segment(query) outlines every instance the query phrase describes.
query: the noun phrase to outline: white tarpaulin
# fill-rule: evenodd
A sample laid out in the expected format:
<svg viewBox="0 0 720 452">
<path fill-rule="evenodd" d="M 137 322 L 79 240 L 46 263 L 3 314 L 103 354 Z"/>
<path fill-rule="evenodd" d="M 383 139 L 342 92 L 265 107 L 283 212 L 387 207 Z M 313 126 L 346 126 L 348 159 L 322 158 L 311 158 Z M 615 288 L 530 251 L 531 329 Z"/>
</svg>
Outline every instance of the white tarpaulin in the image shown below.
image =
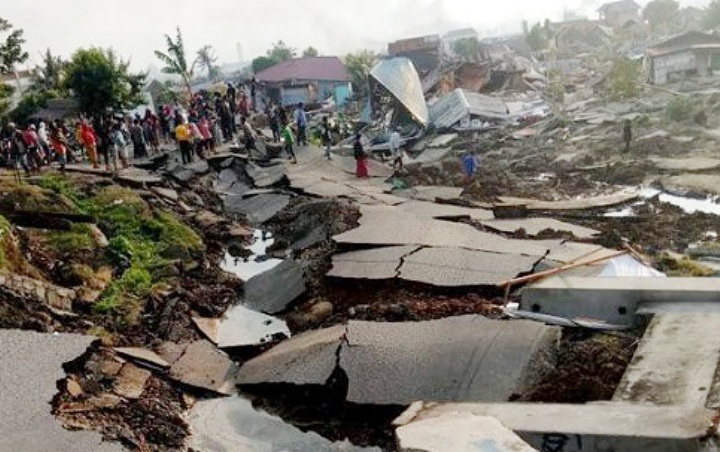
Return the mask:
<svg viewBox="0 0 720 452">
<path fill-rule="evenodd" d="M 623 255 L 609 261 L 603 270 L 598 276 L 601 277 L 666 277 L 665 274 L 654 269 L 639 262 L 629 255 Z"/>
<path fill-rule="evenodd" d="M 424 126 L 429 125 L 429 113 L 423 90 L 422 83 L 412 61 L 407 58 L 400 57 L 381 60 L 375 65 L 370 72 L 370 76 L 388 90 L 404 107 L 413 117 L 413 118 Z"/>
</svg>

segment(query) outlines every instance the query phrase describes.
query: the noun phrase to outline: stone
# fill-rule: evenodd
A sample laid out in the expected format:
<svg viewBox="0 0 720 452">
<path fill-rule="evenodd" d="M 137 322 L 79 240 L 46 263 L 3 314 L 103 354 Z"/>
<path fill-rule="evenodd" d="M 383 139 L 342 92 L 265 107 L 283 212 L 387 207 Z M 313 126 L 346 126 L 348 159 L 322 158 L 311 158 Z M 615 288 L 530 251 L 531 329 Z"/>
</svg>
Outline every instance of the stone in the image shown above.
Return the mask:
<svg viewBox="0 0 720 452">
<path fill-rule="evenodd" d="M 109 377 L 113 377 L 117 375 L 120 371 L 124 364 L 114 360 L 104 360 L 100 362 L 100 372 L 104 375 Z"/>
<path fill-rule="evenodd" d="M 162 342 L 156 349 L 158 355 L 162 357 L 165 361 L 172 365 L 183 355 L 187 346 L 186 344 L 179 344 L 172 342 Z"/>
<path fill-rule="evenodd" d="M 71 397 L 75 398 L 79 397 L 85 393 L 79 383 L 73 378 L 66 378 L 66 389 L 68 393 Z"/>
<path fill-rule="evenodd" d="M 159 187 L 152 187 L 150 190 L 154 193 L 162 198 L 166 199 L 175 203 L 179 201 L 179 196 L 177 191 L 170 189 Z"/>
<path fill-rule="evenodd" d="M 286 174 L 285 166 L 281 164 L 264 167 L 262 167 L 251 162 L 247 164 L 245 168 L 248 175 L 253 181 L 255 186 L 261 188 L 269 187 L 277 184 L 285 178 Z"/>
<path fill-rule="evenodd" d="M 129 399 L 137 399 L 141 397 L 144 391 L 146 382 L 150 377 L 152 375 L 150 371 L 138 367 L 130 363 L 125 363 L 119 373 L 113 385 L 113 391 L 120 396 Z"/>
<path fill-rule="evenodd" d="M 114 350 L 120 355 L 131 359 L 139 363 L 163 369 L 169 368 L 170 364 L 153 351 L 141 348 L 115 348 Z"/>
<path fill-rule="evenodd" d="M 274 194 L 257 195 L 248 199 L 238 195 L 227 196 L 224 200 L 225 211 L 229 213 L 240 214 L 245 216 L 250 224 L 259 225 L 271 219 L 289 204 L 291 196 Z"/>
</svg>

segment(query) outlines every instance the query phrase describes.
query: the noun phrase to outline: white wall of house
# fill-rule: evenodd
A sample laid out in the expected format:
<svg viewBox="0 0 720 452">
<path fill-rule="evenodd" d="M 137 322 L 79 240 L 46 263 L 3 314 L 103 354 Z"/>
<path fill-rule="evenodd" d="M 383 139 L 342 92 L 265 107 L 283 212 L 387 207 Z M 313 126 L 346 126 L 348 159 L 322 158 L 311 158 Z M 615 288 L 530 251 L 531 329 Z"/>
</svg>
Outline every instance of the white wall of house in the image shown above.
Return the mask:
<svg viewBox="0 0 720 452">
<path fill-rule="evenodd" d="M 670 75 L 676 73 L 680 73 L 697 69 L 696 54 L 690 50 L 687 51 L 681 52 L 655 57 L 652 60 L 652 80 L 654 84 L 661 85 L 668 83 Z"/>
</svg>

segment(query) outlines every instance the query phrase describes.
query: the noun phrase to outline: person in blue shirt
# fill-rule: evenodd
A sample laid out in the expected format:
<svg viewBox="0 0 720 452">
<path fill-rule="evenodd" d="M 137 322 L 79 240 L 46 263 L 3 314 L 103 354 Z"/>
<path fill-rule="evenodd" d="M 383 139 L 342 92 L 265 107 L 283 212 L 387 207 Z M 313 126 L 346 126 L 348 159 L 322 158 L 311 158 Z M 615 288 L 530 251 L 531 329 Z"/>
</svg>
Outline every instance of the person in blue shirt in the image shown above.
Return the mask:
<svg viewBox="0 0 720 452">
<path fill-rule="evenodd" d="M 474 151 L 468 151 L 462 155 L 461 160 L 462 169 L 464 174 L 464 186 L 462 194 L 466 194 L 473 182 L 476 174 L 479 168 L 479 160 Z"/>
<path fill-rule="evenodd" d="M 302 102 L 298 104 L 296 109 L 294 113 L 294 119 L 297 127 L 298 133 L 298 139 L 297 141 L 299 146 L 307 146 L 307 126 L 308 122 L 307 115 L 304 109 L 304 105 Z"/>
</svg>

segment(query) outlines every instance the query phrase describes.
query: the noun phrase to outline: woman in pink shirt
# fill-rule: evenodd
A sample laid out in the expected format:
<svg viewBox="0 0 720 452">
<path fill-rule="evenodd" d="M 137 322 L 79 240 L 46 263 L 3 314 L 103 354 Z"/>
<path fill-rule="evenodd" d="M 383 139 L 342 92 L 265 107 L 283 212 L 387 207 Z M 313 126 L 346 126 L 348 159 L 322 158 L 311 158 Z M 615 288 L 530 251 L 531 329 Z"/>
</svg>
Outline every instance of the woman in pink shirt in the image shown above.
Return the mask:
<svg viewBox="0 0 720 452">
<path fill-rule="evenodd" d="M 199 129 L 201 135 L 203 140 L 202 145 L 202 149 L 207 151 L 214 150 L 214 142 L 210 123 L 206 117 L 203 117 L 198 125 Z"/>
</svg>

